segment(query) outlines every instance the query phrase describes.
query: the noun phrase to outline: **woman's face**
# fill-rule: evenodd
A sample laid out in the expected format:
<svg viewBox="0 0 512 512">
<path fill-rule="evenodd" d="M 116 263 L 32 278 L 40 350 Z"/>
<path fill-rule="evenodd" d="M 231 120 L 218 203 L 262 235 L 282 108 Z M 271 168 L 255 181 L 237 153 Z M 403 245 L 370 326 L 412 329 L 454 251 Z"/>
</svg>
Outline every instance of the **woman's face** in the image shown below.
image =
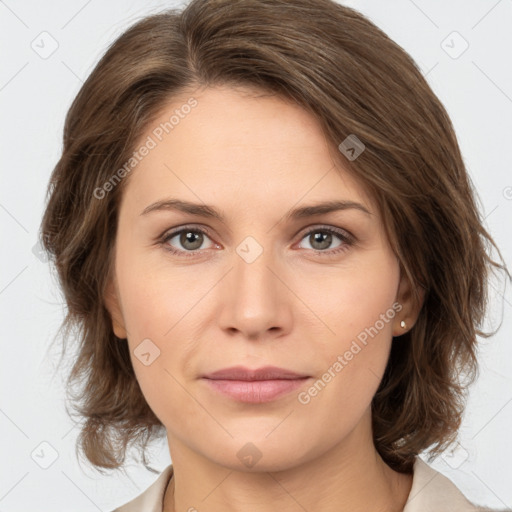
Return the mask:
<svg viewBox="0 0 512 512">
<path fill-rule="evenodd" d="M 389 245 L 377 209 L 357 182 L 335 160 L 315 119 L 301 108 L 276 97 L 256 97 L 228 87 L 216 87 L 174 99 L 138 143 L 149 148 L 130 175 L 121 203 L 115 254 L 115 299 L 108 299 L 117 337 L 127 337 L 134 370 L 149 406 L 166 427 L 171 450 L 187 449 L 225 467 L 270 470 L 290 468 L 348 442 L 349 434 L 358 431 L 367 443 L 370 426 L 370 404 L 385 370 L 393 335 L 401 335 L 400 320 L 407 319 L 398 262 Z M 270 365 L 294 372 L 305 378 L 284 382 L 253 383 L 214 381 L 203 377 L 215 371 L 241 365 L 251 370 Z M 333 202 L 348 202 L 348 207 L 315 212 L 305 208 Z M 151 206 L 166 201 L 175 201 L 175 207 Z"/>
</svg>

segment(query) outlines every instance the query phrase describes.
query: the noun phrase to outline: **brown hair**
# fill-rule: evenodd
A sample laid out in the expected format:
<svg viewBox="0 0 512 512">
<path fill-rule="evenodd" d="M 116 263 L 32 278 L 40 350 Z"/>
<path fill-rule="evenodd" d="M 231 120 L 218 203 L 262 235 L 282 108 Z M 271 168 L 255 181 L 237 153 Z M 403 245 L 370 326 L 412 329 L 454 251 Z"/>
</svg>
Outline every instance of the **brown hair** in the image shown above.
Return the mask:
<svg viewBox="0 0 512 512">
<path fill-rule="evenodd" d="M 179 93 L 216 85 L 246 86 L 286 98 L 306 109 L 318 119 L 334 149 L 352 133 L 365 144 L 365 151 L 353 161 L 337 153 L 344 167 L 360 180 L 375 200 L 401 267 L 416 292 L 421 285 L 426 293 L 418 319 L 410 331 L 394 340 L 386 371 L 372 403 L 374 443 L 379 453 L 392 469 L 410 473 L 415 455 L 430 448 L 431 459 L 455 440 L 465 403 L 465 387 L 477 374 L 476 335 L 489 336 L 481 330 L 488 301 L 487 284 L 490 270 L 507 268 L 493 261 L 487 251 L 497 246 L 484 228 L 450 119 L 409 54 L 359 12 L 329 0 L 193 0 L 182 12 L 173 10 L 146 17 L 131 27 L 114 42 L 93 70 L 71 105 L 65 121 L 62 155 L 52 174 L 48 192 L 49 199 L 41 227 L 42 243 L 54 262 L 69 311 L 61 327 L 77 341 L 78 352 L 68 379 L 69 391 L 76 384 L 80 390 L 71 394 L 77 414 L 85 419 L 76 445 L 96 468 L 118 468 L 123 464 L 129 444 L 139 446 L 145 466 L 144 451 L 152 436 L 162 433 L 164 427 L 146 403 L 133 371 L 127 343 L 115 337 L 103 297 L 112 272 L 118 206 L 128 175 L 99 200 L 96 193 L 132 155 L 137 141 L 166 104 Z"/>
</svg>

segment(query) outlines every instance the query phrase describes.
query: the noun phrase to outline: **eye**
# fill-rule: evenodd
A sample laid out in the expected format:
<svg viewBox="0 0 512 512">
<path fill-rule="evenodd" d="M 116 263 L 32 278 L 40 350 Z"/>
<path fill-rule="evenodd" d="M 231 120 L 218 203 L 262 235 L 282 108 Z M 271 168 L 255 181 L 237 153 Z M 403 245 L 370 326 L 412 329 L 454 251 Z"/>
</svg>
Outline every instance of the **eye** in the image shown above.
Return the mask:
<svg viewBox="0 0 512 512">
<path fill-rule="evenodd" d="M 305 240 L 309 243 L 310 247 L 305 247 L 311 249 L 318 253 L 325 253 L 329 255 L 336 254 L 349 248 L 355 241 L 353 236 L 343 230 L 330 227 L 318 227 L 309 230 L 301 240 Z M 339 243 L 333 247 L 332 244 L 337 241 L 335 240 L 338 239 Z"/>
<path fill-rule="evenodd" d="M 186 227 L 166 234 L 161 240 L 161 242 L 167 250 L 175 254 L 186 256 L 193 256 L 198 251 L 202 249 L 207 249 L 213 247 L 215 244 L 205 247 L 203 245 L 206 239 L 210 239 L 206 230 L 197 228 Z M 176 244 L 181 247 L 176 248 Z M 173 245 L 172 240 L 175 240 Z"/>
</svg>

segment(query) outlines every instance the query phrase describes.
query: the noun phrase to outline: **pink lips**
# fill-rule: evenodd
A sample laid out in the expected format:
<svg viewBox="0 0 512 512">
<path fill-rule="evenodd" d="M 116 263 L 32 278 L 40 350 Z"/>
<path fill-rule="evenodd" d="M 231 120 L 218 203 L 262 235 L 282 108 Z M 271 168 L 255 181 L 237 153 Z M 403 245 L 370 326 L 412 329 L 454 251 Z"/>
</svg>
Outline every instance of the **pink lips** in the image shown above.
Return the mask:
<svg viewBox="0 0 512 512">
<path fill-rule="evenodd" d="M 204 380 L 211 388 L 232 398 L 239 401 L 249 403 L 264 403 L 278 398 L 302 386 L 309 376 L 273 366 L 268 366 L 253 370 L 241 366 L 237 366 L 217 371 L 203 376 Z"/>
</svg>

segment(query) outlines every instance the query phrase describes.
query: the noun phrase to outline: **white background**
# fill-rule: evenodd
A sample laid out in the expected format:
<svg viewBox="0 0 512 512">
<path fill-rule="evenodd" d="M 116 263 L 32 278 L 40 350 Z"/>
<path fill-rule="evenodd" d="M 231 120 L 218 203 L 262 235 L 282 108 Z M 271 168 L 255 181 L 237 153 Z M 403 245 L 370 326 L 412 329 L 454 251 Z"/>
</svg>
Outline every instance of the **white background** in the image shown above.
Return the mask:
<svg viewBox="0 0 512 512">
<path fill-rule="evenodd" d="M 2 64 L 0 72 L 1 136 L 2 144 L 0 206 L 2 253 L 0 280 L 0 306 L 2 316 L 0 430 L 1 434 L 0 509 L 5 512 L 25 511 L 108 511 L 138 494 L 157 477 L 131 459 L 127 466 L 130 478 L 117 474 L 103 476 L 77 461 L 74 450 L 78 428 L 68 419 L 64 406 L 64 368 L 55 373 L 59 350 L 48 350 L 63 317 L 63 300 L 46 263 L 33 253 L 44 204 L 48 178 L 59 157 L 65 114 L 80 87 L 110 43 L 126 28 L 144 15 L 179 5 L 172 2 L 113 0 L 106 2 L 80 0 L 39 2 L 7 0 L 0 2 L 0 28 Z M 369 0 L 344 2 L 361 11 L 412 55 L 451 116 L 470 175 L 480 195 L 485 222 L 511 268 L 512 168 L 512 0 L 456 1 Z M 496 302 L 494 316 L 500 317 L 503 307 L 503 324 L 498 334 L 480 345 L 481 375 L 471 392 L 460 438 L 461 450 L 433 461 L 432 466 L 452 479 L 472 501 L 497 508 L 512 507 L 512 442 L 509 436 L 512 424 L 512 380 L 510 375 L 512 356 L 512 299 L 509 287 L 500 302 Z M 55 52 L 44 60 L 33 48 L 45 30 L 59 43 Z M 160 470 L 170 463 L 166 440 L 152 445 L 151 465 Z M 47 470 L 40 467 L 31 456 L 35 449 L 40 461 L 51 456 L 52 450 L 41 442 L 49 443 L 59 456 Z M 459 57 L 453 58 L 462 48 L 463 40 L 451 32 L 456 31 L 470 46 Z"/>
</svg>

